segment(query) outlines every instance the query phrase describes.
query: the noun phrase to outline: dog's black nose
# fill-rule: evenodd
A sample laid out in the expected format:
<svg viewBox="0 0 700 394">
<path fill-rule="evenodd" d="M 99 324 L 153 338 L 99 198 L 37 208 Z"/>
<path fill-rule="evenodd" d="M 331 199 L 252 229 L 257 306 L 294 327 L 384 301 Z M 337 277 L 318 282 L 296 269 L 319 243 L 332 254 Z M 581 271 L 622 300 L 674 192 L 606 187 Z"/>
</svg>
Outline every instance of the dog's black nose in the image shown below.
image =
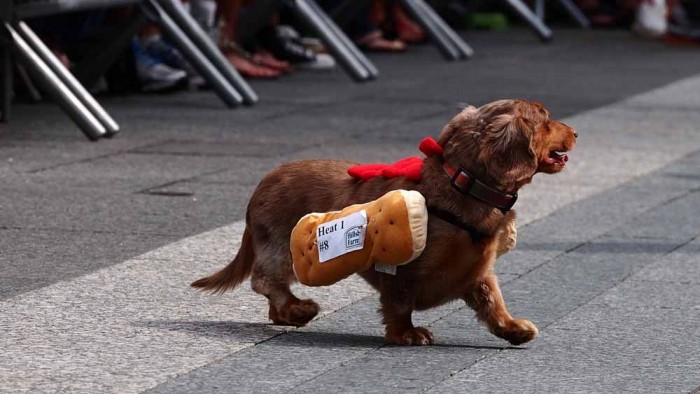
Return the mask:
<svg viewBox="0 0 700 394">
<path fill-rule="evenodd" d="M 574 133 L 573 133 L 575 138 L 579 137 L 578 136 L 578 132 L 574 131 Z"/>
</svg>

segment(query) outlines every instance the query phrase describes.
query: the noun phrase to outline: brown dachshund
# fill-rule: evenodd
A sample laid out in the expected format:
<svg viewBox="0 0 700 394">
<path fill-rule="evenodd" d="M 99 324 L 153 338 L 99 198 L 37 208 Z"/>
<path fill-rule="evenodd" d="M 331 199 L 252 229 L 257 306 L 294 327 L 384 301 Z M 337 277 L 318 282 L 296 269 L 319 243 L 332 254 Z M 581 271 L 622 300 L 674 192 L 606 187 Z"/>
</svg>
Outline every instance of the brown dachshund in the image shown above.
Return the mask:
<svg viewBox="0 0 700 394">
<path fill-rule="evenodd" d="M 456 299 L 463 299 L 492 333 L 516 345 L 532 340 L 539 331 L 529 320 L 513 318 L 507 311 L 492 267 L 501 248 L 498 241 L 513 223 L 516 214 L 509 208 L 518 190 L 530 181 L 537 172 L 556 173 L 564 169 L 568 156 L 564 153 L 574 148 L 577 134 L 572 128 L 549 117 L 549 112 L 538 103 L 521 100 L 500 100 L 478 108 L 468 107 L 452 119 L 443 130 L 438 141 L 444 152 L 441 157 L 428 157 L 423 165 L 421 181 L 416 182 L 401 178 L 375 178 L 363 182 L 348 176 L 348 168 L 356 164 L 348 161 L 315 160 L 287 163 L 276 168 L 261 181 L 249 202 L 242 244 L 235 259 L 224 269 L 208 277 L 195 281 L 191 286 L 213 292 L 223 292 L 233 289 L 252 274 L 252 289 L 269 299 L 269 317 L 275 324 L 303 326 L 318 314 L 319 306 L 312 300 L 299 300 L 289 289 L 294 280 L 290 252 L 290 234 L 299 219 L 307 213 L 339 210 L 349 205 L 374 200 L 391 190 L 399 189 L 416 190 L 423 194 L 430 212 L 427 245 L 422 255 L 408 265 L 398 267 L 395 276 L 371 269 L 358 273 L 380 293 L 381 312 L 386 329 L 385 338 L 389 343 L 407 345 L 433 344 L 433 335 L 428 329 L 412 325 L 412 311 L 432 308 Z"/>
</svg>

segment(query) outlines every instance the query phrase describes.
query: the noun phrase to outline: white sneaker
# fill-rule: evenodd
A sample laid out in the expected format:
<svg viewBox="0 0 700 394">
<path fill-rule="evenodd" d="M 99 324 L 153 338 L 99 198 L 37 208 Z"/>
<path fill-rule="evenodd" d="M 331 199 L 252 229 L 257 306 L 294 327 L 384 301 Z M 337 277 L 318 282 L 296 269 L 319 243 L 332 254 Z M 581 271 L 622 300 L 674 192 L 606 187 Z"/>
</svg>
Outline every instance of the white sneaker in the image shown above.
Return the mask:
<svg viewBox="0 0 700 394">
<path fill-rule="evenodd" d="M 335 60 L 331 55 L 323 53 L 315 54 L 315 60 L 310 62 L 306 62 L 295 65 L 301 69 L 317 71 L 331 70 L 335 68 L 336 64 Z"/>
<path fill-rule="evenodd" d="M 181 86 L 185 80 L 186 82 L 187 74 L 184 70 L 174 69 L 162 63 L 158 63 L 146 66 L 137 65 L 137 74 L 142 83 L 142 90 L 145 92 L 155 92 L 167 90 Z"/>
</svg>

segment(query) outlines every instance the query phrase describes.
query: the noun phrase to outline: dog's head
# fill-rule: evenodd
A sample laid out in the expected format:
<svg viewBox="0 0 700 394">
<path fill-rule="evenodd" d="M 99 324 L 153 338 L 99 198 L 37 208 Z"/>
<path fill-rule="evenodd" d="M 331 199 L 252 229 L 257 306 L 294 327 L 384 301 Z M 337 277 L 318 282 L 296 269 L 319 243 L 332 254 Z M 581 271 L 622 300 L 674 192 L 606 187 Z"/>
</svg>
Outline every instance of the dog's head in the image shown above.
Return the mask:
<svg viewBox="0 0 700 394">
<path fill-rule="evenodd" d="M 529 182 L 537 172 L 554 173 L 564 170 L 568 157 L 565 153 L 574 148 L 577 134 L 571 127 L 550 118 L 548 111 L 539 103 L 522 100 L 500 100 L 485 105 L 479 108 L 467 107 L 447 124 L 440 137 L 439 143 L 444 149 L 445 159 L 474 173 L 506 191 L 515 191 Z"/>
</svg>

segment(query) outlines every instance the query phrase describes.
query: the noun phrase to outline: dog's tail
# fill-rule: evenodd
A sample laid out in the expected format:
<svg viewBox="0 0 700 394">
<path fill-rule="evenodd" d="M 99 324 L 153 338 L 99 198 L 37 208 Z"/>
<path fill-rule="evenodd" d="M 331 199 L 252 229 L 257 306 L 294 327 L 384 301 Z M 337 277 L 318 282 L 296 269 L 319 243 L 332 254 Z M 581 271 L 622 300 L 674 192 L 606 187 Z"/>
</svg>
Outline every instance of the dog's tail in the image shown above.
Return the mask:
<svg viewBox="0 0 700 394">
<path fill-rule="evenodd" d="M 243 234 L 241 245 L 237 254 L 233 261 L 220 271 L 210 276 L 195 281 L 190 285 L 203 291 L 207 291 L 213 294 L 220 294 L 232 290 L 248 277 L 251 273 L 255 256 L 252 243 L 252 238 L 247 226 Z"/>
</svg>

